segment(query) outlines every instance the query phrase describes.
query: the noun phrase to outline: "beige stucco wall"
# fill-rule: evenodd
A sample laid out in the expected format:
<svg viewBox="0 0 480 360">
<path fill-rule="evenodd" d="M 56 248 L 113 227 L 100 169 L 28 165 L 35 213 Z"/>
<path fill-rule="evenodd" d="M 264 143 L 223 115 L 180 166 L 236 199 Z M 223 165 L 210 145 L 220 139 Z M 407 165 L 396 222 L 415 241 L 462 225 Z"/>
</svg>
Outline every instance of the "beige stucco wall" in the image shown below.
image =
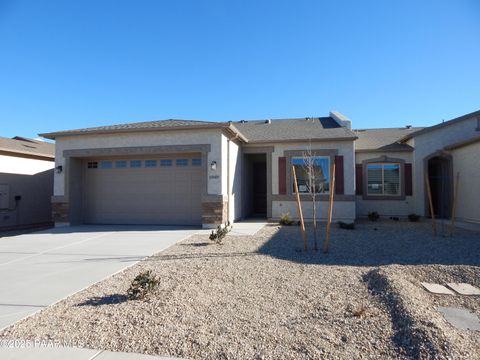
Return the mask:
<svg viewBox="0 0 480 360">
<path fill-rule="evenodd" d="M 471 118 L 437 129 L 415 137 L 411 143 L 415 149 L 413 159 L 414 174 L 415 173 L 413 185 L 414 193 L 414 212 L 421 215 L 426 215 L 425 188 L 425 183 L 424 160 L 429 156 L 439 151 L 443 150 L 445 146 L 460 142 L 476 136 L 480 135 L 480 132 L 476 130 L 478 125 L 476 116 Z"/>
<path fill-rule="evenodd" d="M 480 223 L 480 143 L 478 142 L 453 150 L 451 153 L 453 157 L 453 167 L 455 179 L 458 172 L 459 177 L 458 187 L 458 196 L 456 202 L 457 206 L 456 211 L 456 218 L 461 221 Z"/>
<path fill-rule="evenodd" d="M 403 200 L 363 200 L 361 196 L 357 196 L 357 217 L 365 217 L 371 212 L 376 212 L 383 217 L 388 217 L 392 216 L 399 217 L 405 217 L 414 212 L 413 209 L 413 197 L 408 196 Z"/>
<path fill-rule="evenodd" d="M 385 200 L 381 199 L 377 200 L 369 200 L 363 199 L 363 195 L 356 195 L 357 202 L 356 207 L 357 217 L 366 217 L 371 212 L 377 212 L 382 216 L 387 217 L 391 216 L 400 217 L 405 217 L 414 212 L 414 203 L 413 199 L 415 195 L 415 189 L 413 189 L 413 196 L 406 196 L 406 198 L 401 200 Z M 413 152 L 387 152 L 383 153 L 375 152 L 361 152 L 356 154 L 356 164 L 362 164 L 364 161 L 369 160 L 376 159 L 383 156 L 394 159 L 399 159 L 403 160 L 407 163 L 412 163 L 413 156 Z M 413 166 L 412 169 L 412 177 L 415 177 Z M 404 181 L 403 177 L 400 181 Z"/>
<path fill-rule="evenodd" d="M 362 164 L 362 162 L 368 160 L 378 158 L 384 156 L 391 158 L 403 159 L 406 163 L 407 162 L 411 163 L 413 158 L 413 152 L 359 152 L 361 153 L 356 153 L 356 155 L 355 160 L 356 164 Z"/>
<path fill-rule="evenodd" d="M 229 144 L 228 139 L 223 133 L 221 136 L 221 145 L 220 160 L 219 167 L 220 165 L 221 185 L 220 183 L 221 189 L 221 194 L 227 195 L 227 176 L 229 170 L 228 167 L 228 162 L 229 160 L 227 156 L 229 149 L 228 150 Z"/>
<path fill-rule="evenodd" d="M 49 161 L 1 155 L 0 158 L 0 185 L 5 185 L 1 187 L 6 192 L 6 201 L 2 201 L 2 209 L 0 209 L 0 227 L 5 227 L 36 224 L 49 222 L 52 220 L 51 215 L 51 204 L 50 199 L 53 192 L 53 171 L 54 161 Z M 21 200 L 16 201 L 14 196 L 21 196 Z"/>
<path fill-rule="evenodd" d="M 242 164 L 241 153 L 241 149 L 239 145 L 236 141 L 229 141 L 225 135 L 222 135 L 222 193 L 228 198 L 229 194 L 229 210 L 228 208 L 229 221 L 233 223 L 236 220 L 241 218 L 242 214 L 241 215 L 242 203 L 241 205 L 242 196 L 241 191 L 242 187 L 241 180 L 242 182 L 241 169 Z"/>
<path fill-rule="evenodd" d="M 334 201 L 332 218 L 334 222 L 341 221 L 348 222 L 352 222 L 356 219 L 355 201 Z M 279 219 L 284 214 L 288 213 L 291 218 L 298 220 L 298 212 L 297 203 L 294 201 L 272 201 L 272 219 Z M 303 215 L 306 221 L 313 221 L 313 205 L 310 199 L 303 198 L 301 202 Z M 328 201 L 318 201 L 316 203 L 317 219 L 321 221 L 326 221 L 328 214 Z"/>
<path fill-rule="evenodd" d="M 222 148 L 223 144 L 221 131 L 217 129 L 211 130 L 196 130 L 145 132 L 136 132 L 121 134 L 111 134 L 89 135 L 60 137 L 56 139 L 56 166 L 60 165 L 65 166 L 65 161 L 63 154 L 63 150 L 109 148 L 158 146 L 173 145 L 192 145 L 211 144 L 211 150 L 208 154 L 207 167 L 208 165 L 208 173 L 207 192 L 211 195 L 221 195 L 227 186 L 222 184 L 222 173 L 227 170 L 222 167 Z M 65 171 L 59 174 L 55 173 L 54 184 L 54 196 L 60 196 L 65 195 Z M 217 170 L 210 170 L 210 164 L 213 160 L 217 162 Z"/>
</svg>

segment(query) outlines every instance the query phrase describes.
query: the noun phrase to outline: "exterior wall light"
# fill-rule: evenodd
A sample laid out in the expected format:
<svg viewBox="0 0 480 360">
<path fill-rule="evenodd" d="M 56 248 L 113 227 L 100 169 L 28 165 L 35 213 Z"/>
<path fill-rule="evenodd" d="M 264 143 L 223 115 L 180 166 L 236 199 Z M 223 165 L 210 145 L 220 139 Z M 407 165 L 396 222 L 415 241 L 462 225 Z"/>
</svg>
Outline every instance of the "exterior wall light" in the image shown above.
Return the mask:
<svg viewBox="0 0 480 360">
<path fill-rule="evenodd" d="M 60 165 L 55 168 L 55 172 L 59 174 L 63 172 L 63 167 L 64 166 Z"/>
<path fill-rule="evenodd" d="M 217 168 L 217 163 L 216 161 L 212 161 L 210 165 L 211 169 L 212 170 L 216 170 Z"/>
</svg>

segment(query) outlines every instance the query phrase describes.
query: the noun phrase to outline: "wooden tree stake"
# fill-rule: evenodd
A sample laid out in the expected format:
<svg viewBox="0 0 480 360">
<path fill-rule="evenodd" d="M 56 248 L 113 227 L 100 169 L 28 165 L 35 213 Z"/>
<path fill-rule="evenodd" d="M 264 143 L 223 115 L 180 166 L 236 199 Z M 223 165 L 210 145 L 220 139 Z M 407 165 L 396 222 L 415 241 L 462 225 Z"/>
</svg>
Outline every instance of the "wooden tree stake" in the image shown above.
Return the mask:
<svg viewBox="0 0 480 360">
<path fill-rule="evenodd" d="M 426 187 L 429 204 L 431 217 L 432 219 L 432 224 L 433 236 L 436 236 L 436 227 L 434 210 L 433 205 L 432 197 L 429 179 L 428 172 L 427 172 L 425 176 Z"/>
<path fill-rule="evenodd" d="M 330 239 L 330 229 L 332 220 L 333 210 L 334 191 L 335 187 L 335 164 L 334 162 L 331 169 L 330 180 L 330 186 L 329 201 L 328 216 L 326 230 L 326 237 L 324 242 L 323 253 L 327 253 L 329 249 Z"/>
<path fill-rule="evenodd" d="M 454 236 L 453 235 L 454 230 L 455 222 L 456 204 L 458 195 L 459 183 L 459 178 L 460 174 L 461 173 L 457 172 L 456 178 L 454 195 L 453 200 L 451 217 L 451 221 L 450 236 Z"/>
<path fill-rule="evenodd" d="M 300 199 L 300 195 L 298 189 L 297 179 L 295 169 L 295 168 L 292 164 L 292 171 L 294 182 L 294 189 L 296 194 L 296 198 L 299 216 L 300 220 L 300 224 L 301 234 L 303 239 L 304 245 L 304 250 L 307 251 L 308 249 L 308 245 L 305 228 L 304 220 L 301 205 Z"/>
</svg>

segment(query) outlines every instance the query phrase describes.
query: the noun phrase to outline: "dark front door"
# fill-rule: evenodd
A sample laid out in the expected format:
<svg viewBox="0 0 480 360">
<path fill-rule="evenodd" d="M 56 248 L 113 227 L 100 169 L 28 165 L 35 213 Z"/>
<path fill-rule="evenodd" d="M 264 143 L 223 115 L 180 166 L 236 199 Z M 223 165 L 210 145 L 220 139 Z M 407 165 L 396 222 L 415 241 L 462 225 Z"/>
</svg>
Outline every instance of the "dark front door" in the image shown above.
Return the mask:
<svg viewBox="0 0 480 360">
<path fill-rule="evenodd" d="M 266 163 L 262 162 L 255 162 L 252 169 L 253 171 L 253 211 L 254 215 L 259 215 L 266 216 L 267 208 L 267 182 Z"/>
<path fill-rule="evenodd" d="M 449 218 L 451 210 L 452 182 L 450 158 L 436 157 L 429 160 L 428 165 L 429 180 L 430 184 L 433 207 L 434 213 L 437 218 Z"/>
</svg>

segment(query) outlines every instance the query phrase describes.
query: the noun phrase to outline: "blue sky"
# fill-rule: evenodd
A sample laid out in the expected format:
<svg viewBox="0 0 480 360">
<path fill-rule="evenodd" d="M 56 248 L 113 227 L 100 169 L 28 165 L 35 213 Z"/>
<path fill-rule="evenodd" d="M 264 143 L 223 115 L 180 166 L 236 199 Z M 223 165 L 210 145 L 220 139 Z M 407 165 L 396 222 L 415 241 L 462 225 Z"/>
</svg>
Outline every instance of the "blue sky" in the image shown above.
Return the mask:
<svg viewBox="0 0 480 360">
<path fill-rule="evenodd" d="M 430 125 L 480 109 L 480 0 L 390 1 L 260 1 L 233 0 L 109 1 L 52 1 L 0 0 L 0 136 L 36 136 L 37 133 L 109 124 L 171 118 L 211 120 L 217 121 L 314 116 L 326 116 L 330 110 L 337 110 L 351 118 L 356 128 Z"/>
</svg>

